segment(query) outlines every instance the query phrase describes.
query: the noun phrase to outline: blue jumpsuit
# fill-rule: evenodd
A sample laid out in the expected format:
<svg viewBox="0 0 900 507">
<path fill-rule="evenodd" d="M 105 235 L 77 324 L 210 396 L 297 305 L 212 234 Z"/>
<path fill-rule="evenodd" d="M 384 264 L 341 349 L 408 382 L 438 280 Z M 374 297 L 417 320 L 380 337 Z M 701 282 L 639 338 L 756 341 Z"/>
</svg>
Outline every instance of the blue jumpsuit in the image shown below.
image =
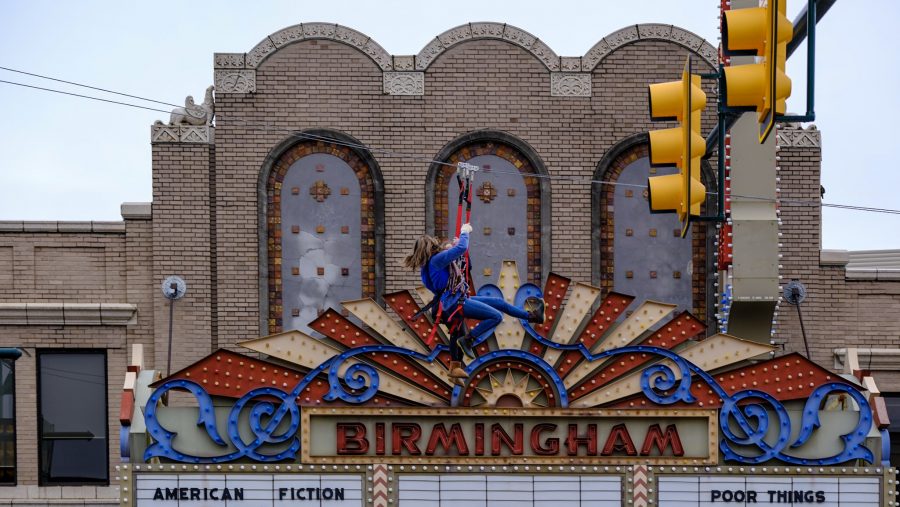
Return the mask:
<svg viewBox="0 0 900 507">
<path fill-rule="evenodd" d="M 464 300 L 462 311 L 464 317 L 481 321 L 470 332 L 473 346 L 478 344 L 488 337 L 502 320 L 504 313 L 516 318 L 523 319 L 528 318 L 528 312 L 508 303 L 504 299 L 496 297 L 472 296 Z M 445 291 L 450 278 L 450 264 L 455 260 L 465 255 L 468 249 L 469 235 L 465 232 L 460 235 L 458 242 L 453 247 L 433 255 L 429 261 L 421 270 L 421 278 L 424 285 L 432 292 L 436 294 L 441 293 L 441 303 L 445 311 L 451 311 L 464 294 Z M 461 351 L 454 341 L 451 345 L 451 358 L 456 361 L 461 360 Z"/>
</svg>

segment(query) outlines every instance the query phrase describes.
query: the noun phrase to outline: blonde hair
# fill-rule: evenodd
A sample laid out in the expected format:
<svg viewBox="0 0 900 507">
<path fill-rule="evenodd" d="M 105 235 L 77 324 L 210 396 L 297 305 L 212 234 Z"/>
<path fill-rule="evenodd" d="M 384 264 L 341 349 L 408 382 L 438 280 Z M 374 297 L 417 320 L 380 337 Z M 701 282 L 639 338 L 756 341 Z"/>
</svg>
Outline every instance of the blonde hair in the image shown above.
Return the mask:
<svg viewBox="0 0 900 507">
<path fill-rule="evenodd" d="M 442 245 L 437 238 L 427 235 L 423 235 L 417 239 L 411 254 L 405 257 L 403 263 L 406 268 L 413 270 L 419 269 L 425 265 L 431 256 L 440 251 Z"/>
</svg>

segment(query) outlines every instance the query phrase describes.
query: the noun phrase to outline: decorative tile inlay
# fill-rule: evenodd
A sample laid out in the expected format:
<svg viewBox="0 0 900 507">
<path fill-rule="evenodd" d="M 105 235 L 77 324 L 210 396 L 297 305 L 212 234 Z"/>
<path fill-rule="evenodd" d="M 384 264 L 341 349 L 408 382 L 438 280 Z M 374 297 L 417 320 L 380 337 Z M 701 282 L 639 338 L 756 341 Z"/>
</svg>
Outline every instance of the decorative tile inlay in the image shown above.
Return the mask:
<svg viewBox="0 0 900 507">
<path fill-rule="evenodd" d="M 383 93 L 391 95 L 419 96 L 424 95 L 424 72 L 383 72 Z"/>
<path fill-rule="evenodd" d="M 483 202 L 487 204 L 493 201 L 497 194 L 496 188 L 492 184 L 490 181 L 485 181 L 479 188 L 476 192 L 477 197 Z"/>
<path fill-rule="evenodd" d="M 591 97 L 591 74 L 587 73 L 573 73 L 553 72 L 551 75 L 551 96 L 562 97 Z"/>
<path fill-rule="evenodd" d="M 331 190 L 326 183 L 322 180 L 318 180 L 309 188 L 309 194 L 314 197 L 316 201 L 320 202 L 324 202 L 331 194 Z"/>
</svg>

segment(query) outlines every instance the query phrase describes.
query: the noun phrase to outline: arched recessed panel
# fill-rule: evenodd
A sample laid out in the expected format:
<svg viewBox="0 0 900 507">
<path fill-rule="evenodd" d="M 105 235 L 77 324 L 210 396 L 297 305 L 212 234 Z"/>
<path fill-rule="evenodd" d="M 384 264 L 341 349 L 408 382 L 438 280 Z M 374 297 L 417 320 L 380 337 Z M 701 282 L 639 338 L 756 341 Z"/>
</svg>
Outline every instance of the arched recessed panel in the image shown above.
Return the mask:
<svg viewBox="0 0 900 507">
<path fill-rule="evenodd" d="M 650 167 L 646 134 L 630 138 L 611 150 L 601 163 L 594 177 L 604 182 L 595 186 L 593 200 L 594 204 L 595 250 L 594 260 L 595 280 L 606 293 L 612 291 L 636 295 L 646 299 L 671 302 L 706 321 L 707 315 L 707 222 L 694 222 L 687 238 L 680 238 L 681 225 L 674 213 L 650 214 L 646 186 L 648 177 L 675 173 L 677 168 Z M 712 184 L 705 180 L 708 189 Z"/>
<path fill-rule="evenodd" d="M 489 141 L 473 141 L 454 150 L 447 158 L 449 165 L 440 167 L 433 174 L 433 186 L 434 234 L 441 238 L 452 238 L 455 232 L 458 195 L 455 166 L 459 162 L 467 162 L 482 168 L 476 174 L 473 188 L 472 220 L 473 230 L 470 249 L 473 281 L 476 287 L 489 283 L 495 283 L 503 260 L 517 260 L 520 280 L 540 284 L 542 277 L 542 195 L 541 183 L 531 162 L 518 150 L 504 143 Z"/>
<path fill-rule="evenodd" d="M 376 248 L 376 224 L 375 187 L 370 167 L 349 148 L 325 143 L 303 143 L 288 150 L 273 167 L 268 180 L 268 224 L 269 332 L 274 333 L 294 329 L 310 332 L 307 324 L 328 308 L 341 310 L 340 301 L 376 296 L 377 275 Z"/>
<path fill-rule="evenodd" d="M 480 155 L 467 161 L 483 169 L 477 174 L 472 186 L 472 224 L 474 229 L 470 237 L 470 257 L 473 281 L 476 287 L 489 283 L 495 283 L 503 261 L 514 260 L 519 268 L 519 279 L 527 279 L 528 257 L 528 190 L 523 177 L 511 162 L 495 155 Z M 448 237 L 454 235 L 458 205 L 459 187 L 455 178 L 450 178 L 445 185 L 448 196 L 446 212 L 449 219 Z M 465 204 L 461 219 L 465 223 Z"/>
<path fill-rule="evenodd" d="M 636 159 L 626 165 L 619 176 L 614 191 L 615 210 L 613 255 L 616 260 L 612 289 L 621 293 L 639 295 L 644 298 L 677 304 L 680 310 L 693 310 L 693 305 L 691 276 L 693 272 L 692 243 L 691 237 L 681 238 L 681 226 L 676 214 L 650 214 L 646 186 L 648 176 L 670 174 L 678 172 L 676 168 L 650 168 L 649 157 L 644 156 Z"/>
</svg>

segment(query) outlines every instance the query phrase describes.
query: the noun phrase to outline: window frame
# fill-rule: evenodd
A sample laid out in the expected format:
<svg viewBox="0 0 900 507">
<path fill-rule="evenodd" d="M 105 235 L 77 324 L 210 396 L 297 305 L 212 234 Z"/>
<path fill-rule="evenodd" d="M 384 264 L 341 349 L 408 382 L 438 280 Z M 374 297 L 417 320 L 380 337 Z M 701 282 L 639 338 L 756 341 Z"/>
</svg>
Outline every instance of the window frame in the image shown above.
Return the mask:
<svg viewBox="0 0 900 507">
<path fill-rule="evenodd" d="M 47 486 L 110 486 L 109 431 L 109 390 L 108 367 L 108 355 L 106 349 L 72 349 L 49 348 L 36 350 L 35 358 L 37 417 L 37 423 L 38 485 L 42 487 Z M 105 480 L 86 480 L 82 479 L 72 480 L 53 480 L 45 476 L 44 467 L 44 459 L 42 448 L 44 440 L 42 403 L 41 356 L 54 355 L 100 355 L 103 359 L 104 387 L 103 391 L 104 399 L 104 439 L 106 443 L 105 462 Z"/>
<path fill-rule="evenodd" d="M 16 404 L 16 372 L 15 368 L 16 358 L 12 357 L 0 357 L 0 362 L 8 362 L 11 372 L 12 393 L 13 397 L 12 406 L 12 435 L 13 457 L 13 479 L 9 482 L 0 481 L 0 487 L 18 486 L 18 462 L 17 433 Z"/>
</svg>

